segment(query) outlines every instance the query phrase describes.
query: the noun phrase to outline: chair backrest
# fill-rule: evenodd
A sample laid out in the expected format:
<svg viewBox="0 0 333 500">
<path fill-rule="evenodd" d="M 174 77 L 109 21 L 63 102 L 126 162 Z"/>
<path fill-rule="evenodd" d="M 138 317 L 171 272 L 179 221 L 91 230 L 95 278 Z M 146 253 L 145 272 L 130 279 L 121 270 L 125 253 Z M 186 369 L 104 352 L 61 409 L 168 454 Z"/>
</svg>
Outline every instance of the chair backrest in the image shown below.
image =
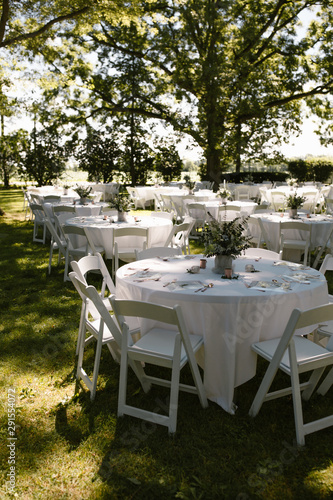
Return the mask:
<svg viewBox="0 0 333 500">
<path fill-rule="evenodd" d="M 136 260 L 142 260 L 155 257 L 164 257 L 166 258 L 171 256 L 180 255 L 182 254 L 181 248 L 175 247 L 152 247 L 141 251 L 135 250 Z"/>
<path fill-rule="evenodd" d="M 99 327 L 101 334 L 103 330 L 103 325 L 104 323 L 113 336 L 120 349 L 121 347 L 121 341 L 122 335 L 118 327 L 110 314 L 101 297 L 94 286 L 88 285 L 81 281 L 76 273 L 73 270 L 69 275 L 69 276 L 80 296 L 82 300 L 86 302 L 88 298 L 92 303 L 95 309 L 99 315 L 101 320 Z M 89 317 L 85 320 L 89 322 Z M 93 325 L 90 326 L 95 329 Z"/>
<path fill-rule="evenodd" d="M 62 228 L 63 233 L 66 239 L 67 243 L 69 249 L 75 249 L 79 247 L 86 246 L 86 253 L 90 253 L 95 254 L 96 250 L 95 246 L 93 242 L 85 228 L 77 226 L 69 225 L 63 225 Z M 76 242 L 75 236 L 79 236 L 82 242 L 82 237 L 84 242 L 83 245 Z M 71 234 L 75 238 L 70 238 Z"/>
<path fill-rule="evenodd" d="M 141 239 L 141 244 L 136 246 L 143 249 L 149 246 L 149 228 L 147 228 L 136 226 L 137 227 L 131 226 L 127 227 L 119 227 L 113 229 L 113 246 L 116 242 L 119 250 L 121 249 L 122 243 L 122 238 L 137 237 Z"/>
<path fill-rule="evenodd" d="M 173 206 L 171 201 L 172 197 L 170 195 L 162 194 L 160 194 L 162 201 L 163 199 L 164 208 L 166 211 L 170 211 L 173 212 Z"/>
<path fill-rule="evenodd" d="M 275 211 L 277 211 L 280 209 L 284 209 L 286 205 L 286 197 L 285 193 L 281 192 L 276 192 L 272 191 L 271 194 L 272 204 Z"/>
<path fill-rule="evenodd" d="M 52 206 L 53 214 L 57 215 L 61 213 L 66 213 L 75 214 L 75 206 L 63 205 L 54 205 Z"/>
<path fill-rule="evenodd" d="M 51 245 L 52 245 L 54 241 L 58 246 L 60 252 L 62 252 L 65 256 L 66 251 L 65 247 L 67 246 L 67 243 L 61 239 L 54 226 L 50 220 L 46 217 L 45 219 L 45 223 L 51 235 Z"/>
<path fill-rule="evenodd" d="M 331 198 L 326 197 L 325 199 L 326 211 L 327 214 L 333 214 L 333 199 Z"/>
<path fill-rule="evenodd" d="M 303 231 L 307 232 L 307 238 L 311 230 L 311 225 L 305 222 L 299 221 L 281 221 L 280 224 L 280 232 L 284 231 L 285 230 L 296 230 Z M 296 239 L 298 238 L 293 238 Z"/>
<path fill-rule="evenodd" d="M 251 224 L 258 228 L 259 235 L 258 236 L 258 247 L 262 241 L 266 244 L 267 248 L 270 249 L 271 247 L 271 243 L 267 232 L 265 228 L 262 220 L 258 217 L 254 217 L 250 216 L 248 219 L 247 223 L 249 227 L 251 226 Z M 250 229 L 250 233 L 251 233 L 251 229 Z"/>
<path fill-rule="evenodd" d="M 320 272 L 325 275 L 326 271 L 333 271 L 333 256 L 330 254 L 326 254 L 324 259 L 319 269 L 319 273 Z"/>
<path fill-rule="evenodd" d="M 95 255 L 88 255 L 82 258 L 77 261 L 71 261 L 71 266 L 73 270 L 81 281 L 88 286 L 87 277 L 88 272 L 94 272 L 98 271 L 102 277 L 102 281 L 100 294 L 102 298 L 104 297 L 107 289 L 108 289 L 110 294 L 115 294 L 115 287 L 112 279 L 104 261 L 100 253 L 97 252 Z"/>
<path fill-rule="evenodd" d="M 218 219 L 221 220 L 227 220 L 229 221 L 241 216 L 241 207 L 237 205 L 229 204 L 231 205 L 223 205 L 219 206 L 218 213 Z"/>
<path fill-rule="evenodd" d="M 44 221 L 45 214 L 43 208 L 42 204 L 32 203 L 30 204 L 30 208 L 33 214 L 36 221 Z"/>
<path fill-rule="evenodd" d="M 208 217 L 207 210 L 205 205 L 201 203 L 188 203 L 186 206 L 187 212 L 189 216 L 196 220 L 205 221 Z"/>
<path fill-rule="evenodd" d="M 53 203 L 59 202 L 61 200 L 61 196 L 59 195 L 45 195 L 43 196 L 44 202 Z"/>
<path fill-rule="evenodd" d="M 164 245 L 166 247 L 172 246 L 170 247 L 178 246 L 182 249 L 185 254 L 186 252 L 186 248 L 188 243 L 189 231 L 192 229 L 194 222 L 193 218 L 191 222 L 184 222 L 180 224 L 177 224 L 173 226 L 167 239 Z"/>
</svg>

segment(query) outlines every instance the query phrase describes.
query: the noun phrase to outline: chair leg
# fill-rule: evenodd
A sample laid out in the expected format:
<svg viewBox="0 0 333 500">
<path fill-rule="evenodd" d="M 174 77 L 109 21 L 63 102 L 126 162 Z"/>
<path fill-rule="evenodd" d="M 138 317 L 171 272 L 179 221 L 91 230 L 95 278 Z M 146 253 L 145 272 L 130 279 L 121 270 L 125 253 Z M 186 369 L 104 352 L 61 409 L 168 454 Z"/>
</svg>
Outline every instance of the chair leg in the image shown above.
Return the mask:
<svg viewBox="0 0 333 500">
<path fill-rule="evenodd" d="M 309 387 L 305 389 L 302 393 L 302 399 L 305 401 L 309 400 L 309 399 L 313 393 L 317 384 L 321 377 L 325 369 L 325 367 L 324 367 L 314 370 L 308 382 L 309 386 Z"/>
<path fill-rule="evenodd" d="M 124 408 L 126 405 L 127 380 L 128 362 L 127 348 L 128 342 L 128 331 L 124 331 L 122 339 L 122 347 L 120 368 L 119 383 L 118 405 L 117 414 L 120 417 L 124 415 Z"/>
<path fill-rule="evenodd" d="M 102 345 L 102 341 L 101 336 L 99 336 L 96 347 L 96 351 L 95 355 L 94 366 L 93 374 L 91 384 L 92 385 L 90 393 L 90 398 L 92 402 L 95 399 L 97 383 L 101 354 Z"/>
<path fill-rule="evenodd" d="M 178 335 L 175 342 L 174 359 L 172 368 L 171 383 L 170 395 L 169 412 L 169 417 L 168 430 L 169 434 L 173 434 L 176 432 L 177 420 L 178 407 L 179 389 L 180 367 L 181 340 L 180 335 Z"/>
<path fill-rule="evenodd" d="M 298 445 L 303 446 L 305 445 L 305 437 L 302 407 L 301 395 L 299 377 L 297 367 L 296 352 L 294 343 L 291 342 L 289 345 L 289 352 L 291 371 L 290 375 L 291 379 L 292 395 L 293 401 L 294 417 L 296 432 L 296 440 Z"/>
<path fill-rule="evenodd" d="M 317 393 L 321 395 L 325 395 L 330 388 L 333 384 L 333 368 L 331 368 L 331 369 L 326 377 L 319 387 L 317 391 Z"/>
</svg>

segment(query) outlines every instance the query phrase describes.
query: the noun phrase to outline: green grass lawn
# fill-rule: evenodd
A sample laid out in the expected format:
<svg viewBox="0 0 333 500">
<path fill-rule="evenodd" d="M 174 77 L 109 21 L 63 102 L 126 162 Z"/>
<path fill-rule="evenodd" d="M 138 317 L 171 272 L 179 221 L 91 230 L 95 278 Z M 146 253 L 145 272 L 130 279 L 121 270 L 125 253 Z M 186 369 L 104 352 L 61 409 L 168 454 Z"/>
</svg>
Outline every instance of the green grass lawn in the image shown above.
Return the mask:
<svg viewBox="0 0 333 500">
<path fill-rule="evenodd" d="M 333 497 L 333 428 L 306 436 L 306 446 L 302 449 L 296 449 L 292 402 L 287 398 L 266 403 L 255 420 L 247 414 L 265 368 L 264 363 L 259 363 L 257 377 L 237 389 L 238 410 L 233 417 L 211 402 L 208 409 L 202 409 L 196 396 L 180 393 L 177 432 L 174 438 L 169 437 L 166 428 L 128 417 L 117 419 L 117 401 L 119 366 L 114 363 L 107 348 L 103 349 L 96 399 L 91 403 L 86 387 L 82 386 L 76 397 L 74 374 L 76 341 L 80 311 L 80 300 L 72 284 L 63 282 L 63 266 L 56 267 L 56 257 L 51 275 L 47 274 L 49 246 L 32 242 L 32 222 L 24 219 L 23 198 L 21 190 L 0 190 L 0 206 L 6 213 L 0 218 L 1 402 L 1 439 L 0 443 L 1 471 L 0 498 L 39 499 L 234 499 L 328 499 Z M 12 428 L 8 421 L 8 399 L 15 390 L 16 397 L 15 440 L 15 495 L 7 491 L 10 457 L 9 439 Z M 333 413 L 333 388 L 324 398 L 315 396 L 304 405 L 305 419 Z M 148 396 L 149 404 L 162 408 L 167 399 L 167 392 L 157 387 Z M 129 396 L 146 400 L 134 376 L 129 375 Z M 92 367 L 94 348 L 87 349 L 86 366 Z M 187 380 L 190 374 L 185 370 L 184 376 Z M 193 251 L 200 251 L 200 247 L 193 247 Z M 285 381 L 281 375 L 277 383 Z"/>
</svg>

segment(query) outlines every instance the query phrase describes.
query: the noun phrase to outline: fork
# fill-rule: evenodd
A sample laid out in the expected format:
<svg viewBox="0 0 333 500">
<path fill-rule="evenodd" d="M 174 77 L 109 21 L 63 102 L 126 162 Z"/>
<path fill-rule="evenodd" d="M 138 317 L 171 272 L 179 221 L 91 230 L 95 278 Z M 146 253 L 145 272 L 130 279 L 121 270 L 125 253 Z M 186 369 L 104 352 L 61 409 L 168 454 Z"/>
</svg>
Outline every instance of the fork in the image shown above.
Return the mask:
<svg viewBox="0 0 333 500">
<path fill-rule="evenodd" d="M 211 288 L 215 285 L 212 283 L 207 284 L 209 285 L 204 285 L 203 289 L 201 289 L 201 292 L 205 292 L 208 288 Z"/>
</svg>

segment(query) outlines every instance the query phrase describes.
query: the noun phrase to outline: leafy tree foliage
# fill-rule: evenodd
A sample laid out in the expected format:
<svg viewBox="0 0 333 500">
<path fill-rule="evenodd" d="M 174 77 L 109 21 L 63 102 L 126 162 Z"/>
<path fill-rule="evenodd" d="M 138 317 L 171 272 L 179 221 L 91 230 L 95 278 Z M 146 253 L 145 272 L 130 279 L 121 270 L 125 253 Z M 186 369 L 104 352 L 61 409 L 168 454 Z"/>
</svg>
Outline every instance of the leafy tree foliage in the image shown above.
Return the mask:
<svg viewBox="0 0 333 500">
<path fill-rule="evenodd" d="M 31 180 L 35 181 L 38 186 L 48 185 L 57 180 L 66 169 L 66 159 L 67 161 L 66 147 L 60 143 L 60 139 L 58 134 L 54 128 L 45 128 L 41 131 L 34 129 L 28 142 L 28 146 L 21 170 L 21 174 Z"/>
<path fill-rule="evenodd" d="M 299 128 L 302 121 L 302 103 L 306 104 L 325 121 L 332 116 L 330 97 L 332 90 L 333 31 L 332 26 L 332 0 L 229 0 L 158 0 L 122 2 L 114 0 L 101 0 L 94 2 L 76 0 L 69 5 L 60 0 L 48 4 L 26 0 L 22 2 L 3 1 L 3 13 L 0 35 L 4 47 L 24 40 L 29 49 L 39 52 L 51 66 L 58 81 L 48 88 L 54 94 L 62 88 L 77 120 L 99 115 L 104 117 L 123 114 L 161 120 L 173 126 L 175 130 L 191 135 L 205 153 L 207 178 L 218 183 L 229 162 L 235 162 L 238 171 L 244 159 L 267 159 L 267 144 L 273 149 Z M 314 20 L 300 32 L 301 16 L 310 12 Z M 97 55 L 95 67 L 84 55 L 84 51 Z M 33 42 L 39 32 L 39 45 Z M 61 21 L 61 32 L 55 28 Z"/>
<path fill-rule="evenodd" d="M 320 160 L 309 160 L 298 159 L 294 160 L 290 160 L 287 166 L 289 171 L 292 178 L 297 179 L 299 182 L 314 181 L 325 183 L 328 182 L 329 178 L 333 172 L 333 163 L 331 162 Z"/>
<path fill-rule="evenodd" d="M 315 111 L 322 106 L 326 109 L 325 119 L 332 111 L 327 109 L 328 96 L 332 89 L 331 66 L 332 54 L 331 1 L 299 0 L 257 1 L 229 0 L 178 0 L 163 2 L 152 0 L 140 3 L 141 11 L 137 12 L 135 34 L 136 42 L 134 47 L 132 37 L 128 36 L 133 27 L 123 19 L 119 22 L 104 13 L 99 25 L 83 33 L 74 33 L 73 43 L 94 49 L 98 56 L 97 71 L 91 76 L 89 90 L 96 97 L 91 104 L 94 113 L 130 113 L 162 120 L 173 125 L 174 129 L 191 135 L 204 151 L 207 164 L 207 176 L 218 183 L 222 171 L 231 160 L 240 168 L 243 158 L 266 158 L 265 145 L 278 146 L 291 132 L 298 131 L 301 123 L 302 102 L 312 103 Z M 118 75 L 116 65 L 124 54 L 136 59 L 147 72 L 137 74 L 138 81 L 135 111 L 130 100 L 124 99 L 121 86 L 125 84 Z M 304 36 L 300 36 L 300 15 L 317 8 L 318 19 L 311 23 Z M 125 3 L 130 10 L 132 3 Z"/>
<path fill-rule="evenodd" d="M 111 182 L 115 173 L 119 171 L 120 165 L 121 150 L 119 146 L 119 134 L 110 128 L 107 128 L 106 133 L 100 132 L 91 127 L 87 127 L 87 135 L 85 139 L 80 142 L 75 155 L 76 160 L 78 160 L 80 169 L 84 171 L 88 172 L 88 180 L 93 181 L 101 181 L 105 183 Z"/>
<path fill-rule="evenodd" d="M 175 144 L 168 141 L 161 140 L 156 148 L 156 152 L 154 161 L 155 171 L 160 174 L 165 182 L 169 182 L 173 180 L 177 180 L 180 179 L 183 168 L 183 163 L 176 148 Z"/>
<path fill-rule="evenodd" d="M 19 170 L 26 147 L 27 136 L 27 132 L 22 129 L 21 130 L 5 135 L 0 136 L 0 175 L 3 181 L 5 188 L 8 188 L 10 184 L 10 178 Z"/>
</svg>

